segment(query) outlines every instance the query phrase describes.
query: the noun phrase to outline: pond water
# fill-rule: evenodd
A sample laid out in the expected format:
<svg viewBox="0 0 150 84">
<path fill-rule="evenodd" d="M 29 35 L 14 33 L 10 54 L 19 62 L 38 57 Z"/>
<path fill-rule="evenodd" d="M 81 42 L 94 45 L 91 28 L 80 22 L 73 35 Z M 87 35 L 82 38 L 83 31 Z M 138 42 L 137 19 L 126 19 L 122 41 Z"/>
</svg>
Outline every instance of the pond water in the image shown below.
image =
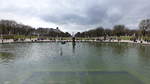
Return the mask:
<svg viewBox="0 0 150 84">
<path fill-rule="evenodd" d="M 146 46 L 137 44 L 121 43 L 85 43 L 72 43 L 70 42 L 65 44 L 57 43 L 22 43 L 4 44 L 0 44 L 0 84 L 150 84 L 150 46 Z"/>
</svg>

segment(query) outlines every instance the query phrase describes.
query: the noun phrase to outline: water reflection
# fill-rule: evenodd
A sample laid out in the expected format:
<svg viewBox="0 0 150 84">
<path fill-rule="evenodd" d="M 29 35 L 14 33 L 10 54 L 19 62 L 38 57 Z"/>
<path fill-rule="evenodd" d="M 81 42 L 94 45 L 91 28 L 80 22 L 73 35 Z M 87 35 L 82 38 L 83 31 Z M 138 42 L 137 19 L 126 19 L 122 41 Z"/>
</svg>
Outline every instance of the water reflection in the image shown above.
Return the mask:
<svg viewBox="0 0 150 84">
<path fill-rule="evenodd" d="M 12 53 L 4 52 L 0 52 L 0 62 L 8 62 L 6 63 L 10 62 L 10 61 L 15 59 L 15 57 Z"/>
<path fill-rule="evenodd" d="M 76 43 L 74 42 L 72 42 L 72 52 L 75 53 Z"/>
<path fill-rule="evenodd" d="M 63 51 L 61 46 L 60 51 L 60 56 L 63 56 Z"/>
<path fill-rule="evenodd" d="M 149 53 L 150 47 L 148 46 L 131 45 L 124 43 L 121 44 L 117 43 L 70 43 L 72 42 L 61 45 L 63 44 L 53 43 L 37 43 L 19 44 L 15 44 L 9 45 L 11 44 L 4 45 L 0 45 L 0 62 L 8 62 L 10 63 L 6 66 L 1 63 L 0 66 L 0 75 L 1 75 L 0 80 L 0 84 L 4 84 L 3 82 L 6 80 L 15 80 L 14 76 L 18 75 L 18 79 L 25 80 L 24 78 L 22 79 L 19 77 L 27 74 L 24 73 L 30 73 L 38 71 L 51 71 L 52 73 L 56 71 L 60 71 L 68 73 L 68 71 L 75 71 L 73 72 L 80 71 L 92 71 L 95 73 L 94 71 L 125 71 L 130 73 L 132 71 L 137 73 L 140 74 L 138 78 L 142 78 L 143 75 L 146 78 L 150 78 L 150 51 Z M 90 75 L 89 74 L 89 79 L 94 80 L 97 78 L 98 81 L 98 77 Z M 43 76 L 48 79 L 50 78 L 54 78 L 50 75 L 46 75 L 44 74 Z M 119 77 L 115 74 L 112 78 L 115 77 Z M 39 82 L 35 84 L 44 84 Z M 13 59 L 13 63 L 9 61 Z M 41 74 L 38 76 L 36 77 L 41 77 Z M 32 76 L 31 78 L 31 82 L 33 80 Z M 73 79 L 70 75 L 69 78 Z M 105 81 L 108 78 L 104 78 Z M 147 79 L 147 81 L 150 81 L 150 79 Z M 56 74 L 59 78 L 59 73 L 58 75 Z M 61 75 L 63 79 L 64 76 Z M 15 83 L 10 83 L 13 84 L 17 84 Z M 97 76 L 101 76 L 99 75 L 97 74 Z M 43 80 L 46 82 L 48 81 Z M 22 83 L 17 83 L 20 84 Z M 95 84 L 97 83 L 92 83 Z"/>
<path fill-rule="evenodd" d="M 142 45 L 138 47 L 138 50 L 140 55 L 145 57 L 150 58 L 149 52 L 150 48 L 150 46 L 142 46 Z"/>
<path fill-rule="evenodd" d="M 116 44 L 108 45 L 112 48 L 112 52 L 117 55 L 122 56 L 123 56 L 125 52 L 128 48 L 127 44 L 123 44 L 117 43 Z"/>
<path fill-rule="evenodd" d="M 150 46 L 141 46 L 143 45 L 139 46 L 137 49 L 138 53 L 138 56 L 141 63 L 141 60 L 143 64 L 148 65 L 149 64 L 150 66 L 150 53 L 149 49 L 150 51 Z"/>
</svg>

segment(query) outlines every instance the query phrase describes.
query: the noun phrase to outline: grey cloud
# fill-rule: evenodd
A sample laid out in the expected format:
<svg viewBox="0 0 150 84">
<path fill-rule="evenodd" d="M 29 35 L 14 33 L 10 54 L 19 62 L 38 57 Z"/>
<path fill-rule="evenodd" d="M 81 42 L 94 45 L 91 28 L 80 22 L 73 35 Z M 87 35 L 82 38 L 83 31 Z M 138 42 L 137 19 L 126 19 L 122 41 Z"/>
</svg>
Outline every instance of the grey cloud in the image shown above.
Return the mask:
<svg viewBox="0 0 150 84">
<path fill-rule="evenodd" d="M 53 16 L 47 15 L 42 16 L 42 20 L 43 18 L 44 20 L 56 23 L 63 24 L 70 24 L 70 23 L 82 25 L 92 25 L 97 24 L 104 20 L 107 16 L 106 11 L 106 9 L 97 5 L 93 5 L 95 6 L 88 7 L 87 10 L 86 8 L 82 14 L 81 14 L 77 12 L 78 13 L 72 13 L 62 14 L 61 16 L 61 12 L 59 16 L 51 15 Z"/>
<path fill-rule="evenodd" d="M 86 28 L 85 29 L 98 26 L 110 27 L 110 29 L 113 25 L 118 24 L 133 25 L 137 26 L 138 22 L 143 19 L 148 18 L 150 17 L 150 11 L 149 13 L 150 5 L 150 1 L 148 0 L 82 0 L 78 1 L 74 0 L 30 0 L 21 0 L 23 1 L 17 0 L 10 0 L 6 2 L 5 0 L 2 0 L 0 4 L 1 5 L 0 10 L 1 13 L 10 13 L 15 15 L 19 17 L 20 16 L 24 16 L 28 15 L 31 17 L 37 18 L 47 23 L 52 23 L 61 26 L 61 25 L 65 25 L 66 30 L 73 30 Z M 69 25 L 75 25 L 71 28 L 73 29 L 69 29 L 72 27 Z M 76 24 L 78 28 L 75 27 Z M 68 28 L 67 26 L 68 24 Z"/>
</svg>

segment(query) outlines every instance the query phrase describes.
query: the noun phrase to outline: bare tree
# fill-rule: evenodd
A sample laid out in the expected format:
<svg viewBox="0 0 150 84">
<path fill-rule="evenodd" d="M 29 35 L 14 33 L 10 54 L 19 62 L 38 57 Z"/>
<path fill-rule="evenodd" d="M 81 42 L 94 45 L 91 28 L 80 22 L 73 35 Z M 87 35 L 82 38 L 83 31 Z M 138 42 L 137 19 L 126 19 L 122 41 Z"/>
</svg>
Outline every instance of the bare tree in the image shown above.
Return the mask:
<svg viewBox="0 0 150 84">
<path fill-rule="evenodd" d="M 142 20 L 139 25 L 140 31 L 141 29 L 141 33 L 144 37 L 146 35 L 149 30 L 150 32 L 150 19 L 144 19 L 146 20 Z"/>
</svg>

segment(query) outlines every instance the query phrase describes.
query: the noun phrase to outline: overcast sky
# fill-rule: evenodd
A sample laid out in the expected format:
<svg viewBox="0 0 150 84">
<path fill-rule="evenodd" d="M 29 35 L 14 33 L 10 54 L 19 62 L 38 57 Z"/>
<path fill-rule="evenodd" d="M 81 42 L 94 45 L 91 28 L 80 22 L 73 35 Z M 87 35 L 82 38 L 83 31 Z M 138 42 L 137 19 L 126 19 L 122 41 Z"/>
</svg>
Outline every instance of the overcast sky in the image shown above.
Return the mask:
<svg viewBox="0 0 150 84">
<path fill-rule="evenodd" d="M 29 25 L 35 27 L 52 27 L 54 28 L 58 26 L 61 30 L 71 32 L 75 31 L 74 32 L 86 30 L 100 26 L 102 26 L 106 28 L 111 28 L 116 24 L 123 24 L 130 28 L 134 29 L 138 27 L 138 23 L 143 19 L 148 18 L 150 17 L 150 1 L 148 0 L 0 0 L 0 19 L 7 19 L 14 20 L 21 23 Z"/>
</svg>

